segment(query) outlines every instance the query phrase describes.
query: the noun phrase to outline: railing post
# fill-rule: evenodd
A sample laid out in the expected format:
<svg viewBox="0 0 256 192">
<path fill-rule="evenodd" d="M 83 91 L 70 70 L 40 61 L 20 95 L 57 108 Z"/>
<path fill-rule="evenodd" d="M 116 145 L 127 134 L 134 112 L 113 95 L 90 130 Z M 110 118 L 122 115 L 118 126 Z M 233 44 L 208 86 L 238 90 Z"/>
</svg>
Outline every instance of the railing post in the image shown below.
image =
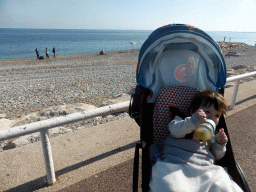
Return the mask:
<svg viewBox="0 0 256 192">
<path fill-rule="evenodd" d="M 51 147 L 49 138 L 49 134 L 48 129 L 47 129 L 40 131 L 42 145 L 44 157 L 46 170 L 47 176 L 47 181 L 49 185 L 54 184 L 56 180 L 55 175 L 53 161 Z"/>
<path fill-rule="evenodd" d="M 239 78 L 235 83 L 234 91 L 233 92 L 232 101 L 230 106 L 230 110 L 233 110 L 234 108 L 237 95 L 239 85 L 240 81 Z"/>
</svg>

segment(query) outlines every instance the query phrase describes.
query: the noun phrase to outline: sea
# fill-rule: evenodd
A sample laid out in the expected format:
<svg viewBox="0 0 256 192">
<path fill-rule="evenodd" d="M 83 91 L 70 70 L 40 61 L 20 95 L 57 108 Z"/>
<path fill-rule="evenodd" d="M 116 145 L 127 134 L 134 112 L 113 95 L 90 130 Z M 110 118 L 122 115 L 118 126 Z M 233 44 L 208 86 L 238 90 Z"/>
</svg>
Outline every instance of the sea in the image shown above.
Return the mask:
<svg viewBox="0 0 256 192">
<path fill-rule="evenodd" d="M 35 49 L 38 48 L 40 56 L 45 56 L 44 50 L 48 48 L 50 57 L 53 56 L 52 49 L 56 48 L 56 56 L 61 55 L 83 54 L 88 53 L 98 53 L 102 50 L 106 51 L 114 51 L 136 49 L 140 49 L 142 45 L 148 37 L 154 30 L 111 30 L 77 29 L 41 29 L 7 28 L 0 28 L 0 59 L 27 58 L 32 57 L 36 57 Z M 216 41 L 224 41 L 224 36 L 226 42 L 241 42 L 254 46 L 256 43 L 256 32 L 242 32 L 220 31 L 204 31 L 207 33 Z"/>
</svg>

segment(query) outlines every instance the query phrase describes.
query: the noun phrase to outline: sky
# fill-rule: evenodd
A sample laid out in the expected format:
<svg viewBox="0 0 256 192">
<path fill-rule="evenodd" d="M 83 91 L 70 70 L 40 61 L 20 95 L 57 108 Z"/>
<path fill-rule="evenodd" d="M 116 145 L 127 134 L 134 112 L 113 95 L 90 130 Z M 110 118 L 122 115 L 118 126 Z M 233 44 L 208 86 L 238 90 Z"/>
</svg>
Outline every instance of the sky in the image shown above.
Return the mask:
<svg viewBox="0 0 256 192">
<path fill-rule="evenodd" d="M 251 32 L 256 32 L 256 26 L 255 22 L 256 14 L 256 0 L 0 0 L 0 28 L 28 28 L 51 29 L 111 29 L 154 30 L 166 24 L 179 23 L 192 25 L 206 31 L 228 31 Z"/>
</svg>

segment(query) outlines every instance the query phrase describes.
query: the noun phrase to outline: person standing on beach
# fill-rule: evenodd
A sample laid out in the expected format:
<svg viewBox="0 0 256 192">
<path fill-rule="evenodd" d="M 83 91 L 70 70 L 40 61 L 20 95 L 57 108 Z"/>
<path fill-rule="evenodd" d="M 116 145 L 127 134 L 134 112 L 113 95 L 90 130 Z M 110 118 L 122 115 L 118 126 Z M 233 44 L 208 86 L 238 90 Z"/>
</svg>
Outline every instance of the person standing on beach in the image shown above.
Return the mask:
<svg viewBox="0 0 256 192">
<path fill-rule="evenodd" d="M 37 59 L 39 59 L 39 52 L 37 48 L 35 50 L 37 55 Z"/>
<path fill-rule="evenodd" d="M 55 51 L 56 51 L 54 47 L 52 51 L 54 54 L 54 59 L 55 57 Z"/>
<path fill-rule="evenodd" d="M 50 59 L 49 58 L 49 54 L 48 56 L 49 53 L 47 47 L 45 51 L 46 55 L 46 58 Z"/>
</svg>

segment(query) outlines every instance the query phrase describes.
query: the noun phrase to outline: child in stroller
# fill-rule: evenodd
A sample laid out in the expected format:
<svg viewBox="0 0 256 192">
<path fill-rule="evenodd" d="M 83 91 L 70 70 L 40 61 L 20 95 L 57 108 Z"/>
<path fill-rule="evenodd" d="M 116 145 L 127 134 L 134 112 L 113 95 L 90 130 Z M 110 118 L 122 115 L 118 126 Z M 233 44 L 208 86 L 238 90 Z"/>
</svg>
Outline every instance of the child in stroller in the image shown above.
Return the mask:
<svg viewBox="0 0 256 192">
<path fill-rule="evenodd" d="M 160 154 L 159 157 L 154 156 L 153 159 L 157 159 L 156 163 L 152 168 L 152 178 L 150 184 L 151 191 L 214 191 L 242 191 L 238 185 L 233 181 L 229 177 L 223 168 L 214 164 L 214 159 L 219 160 L 225 155 L 226 145 L 228 139 L 223 129 L 220 129 L 219 133 L 216 134 L 216 143 L 212 143 L 209 141 L 200 141 L 193 133 L 192 140 L 184 139 L 186 135 L 191 134 L 198 125 L 206 120 L 206 118 L 213 120 L 217 126 L 221 116 L 227 112 L 227 106 L 223 96 L 215 91 L 203 90 L 195 95 L 190 105 L 190 112 L 193 116 L 184 118 L 180 111 L 176 114 L 181 114 L 181 115 L 172 116 L 173 120 L 169 123 L 170 136 L 166 139 L 157 144 L 159 148 L 150 147 L 153 151 L 152 155 Z M 161 149 L 158 153 L 157 150 Z"/>
</svg>

